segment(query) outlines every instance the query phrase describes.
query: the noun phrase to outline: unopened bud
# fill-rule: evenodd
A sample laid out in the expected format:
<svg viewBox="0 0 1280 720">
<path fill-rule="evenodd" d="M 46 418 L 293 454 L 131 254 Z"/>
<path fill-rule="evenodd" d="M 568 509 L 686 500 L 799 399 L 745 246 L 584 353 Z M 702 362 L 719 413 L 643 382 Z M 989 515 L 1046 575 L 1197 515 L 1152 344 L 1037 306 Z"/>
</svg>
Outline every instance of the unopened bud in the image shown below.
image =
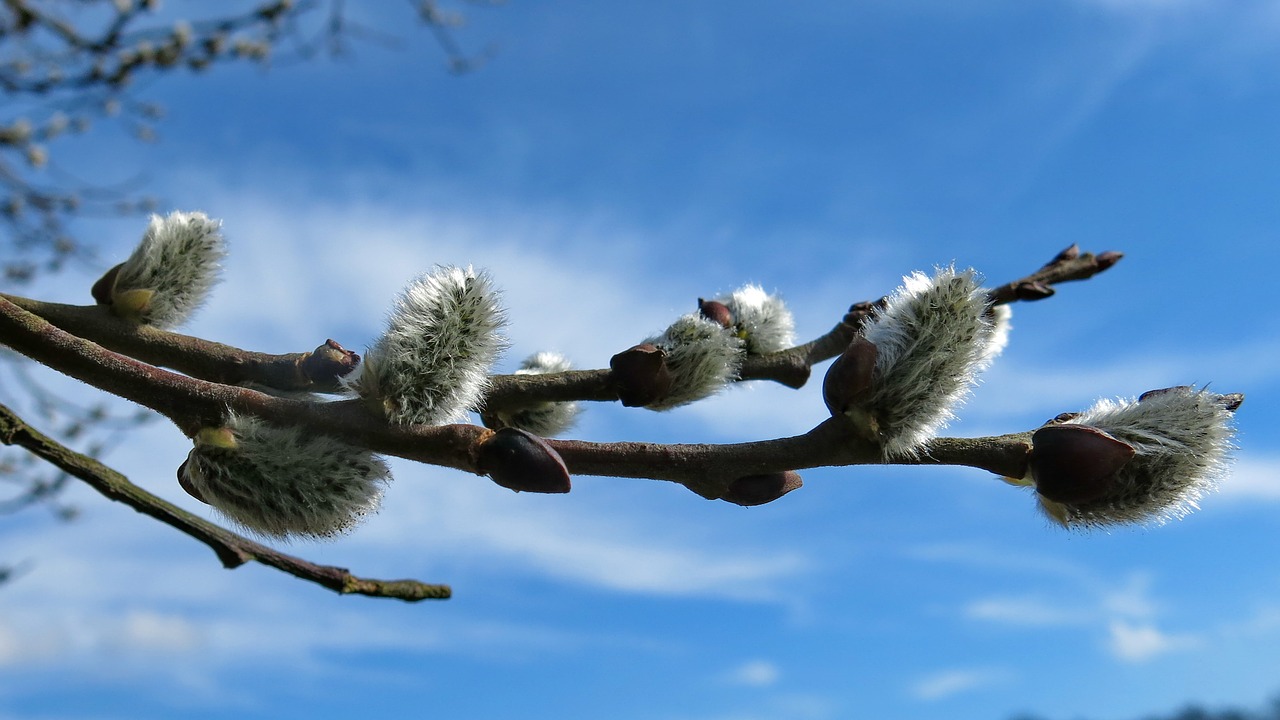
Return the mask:
<svg viewBox="0 0 1280 720">
<path fill-rule="evenodd" d="M 117 277 L 124 263 L 120 263 L 110 269 L 94 283 L 91 289 L 91 295 L 97 304 L 102 305 L 110 305 L 112 301 L 112 296 Z"/>
<path fill-rule="evenodd" d="M 734 323 L 733 317 L 728 306 L 721 302 L 699 298 L 698 303 L 699 312 L 703 317 L 716 323 L 725 328 L 731 328 Z"/>
<path fill-rule="evenodd" d="M 873 387 L 873 374 L 878 353 L 876 346 L 859 335 L 850 344 L 840 356 L 833 362 L 824 378 L 823 387 L 823 398 L 832 416 L 844 413 L 869 395 Z"/>
<path fill-rule="evenodd" d="M 360 362 L 360 356 L 356 353 L 346 349 L 333 339 L 329 340 L 301 358 L 297 364 L 304 377 L 313 382 L 327 382 L 345 376 L 357 368 Z"/>
<path fill-rule="evenodd" d="M 1074 243 L 1058 253 L 1055 257 L 1048 265 L 1051 265 L 1076 259 L 1080 254 L 1079 245 Z"/>
<path fill-rule="evenodd" d="M 1124 257 L 1123 253 L 1115 251 L 1106 251 L 1096 256 L 1096 263 L 1098 271 L 1102 271 L 1111 267 Z"/>
<path fill-rule="evenodd" d="M 610 381 L 622 404 L 627 407 L 642 407 L 662 399 L 670 392 L 672 381 L 670 372 L 666 365 L 666 352 L 651 343 L 642 343 L 615 355 L 610 360 Z"/>
<path fill-rule="evenodd" d="M 788 493 L 801 487 L 803 483 L 800 475 L 794 471 L 779 472 L 753 475 L 738 478 L 732 482 L 727 493 L 719 499 L 745 507 L 762 505 L 778 499 Z"/>
<path fill-rule="evenodd" d="M 1047 298 L 1055 294 L 1055 290 L 1051 287 L 1042 283 L 1029 281 L 1020 283 L 1014 287 L 1015 296 L 1018 300 L 1027 301 L 1033 301 Z"/>
<path fill-rule="evenodd" d="M 541 438 L 523 430 L 508 427 L 499 430 L 482 442 L 477 451 L 477 468 L 499 485 L 517 492 L 554 493 L 567 493 L 572 488 L 569 473 L 560 455 Z"/>
</svg>

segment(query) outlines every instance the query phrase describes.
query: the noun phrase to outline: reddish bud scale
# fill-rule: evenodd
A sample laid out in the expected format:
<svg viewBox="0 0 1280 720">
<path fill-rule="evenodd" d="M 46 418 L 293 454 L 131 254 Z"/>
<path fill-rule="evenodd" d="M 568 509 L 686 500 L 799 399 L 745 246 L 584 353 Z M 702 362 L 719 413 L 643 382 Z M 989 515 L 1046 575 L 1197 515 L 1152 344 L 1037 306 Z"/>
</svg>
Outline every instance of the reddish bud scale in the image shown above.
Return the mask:
<svg viewBox="0 0 1280 720">
<path fill-rule="evenodd" d="M 832 364 L 824 378 L 823 387 L 823 399 L 832 415 L 838 415 L 845 412 L 869 395 L 873 388 L 873 374 L 878 354 L 877 346 L 859 335 Z"/>
<path fill-rule="evenodd" d="M 204 504 L 209 504 L 202 494 L 195 487 L 190 481 L 186 472 L 188 461 L 184 461 L 177 470 L 177 479 L 180 487 L 192 497 Z"/>
<path fill-rule="evenodd" d="M 554 493 L 568 493 L 571 488 L 571 480 L 566 466 L 559 454 L 542 439 L 526 431 L 508 427 L 497 431 L 481 444 L 477 452 L 477 464 L 480 471 L 486 474 L 498 485 L 519 492 Z"/>
<path fill-rule="evenodd" d="M 330 339 L 303 357 L 299 362 L 299 368 L 305 377 L 313 382 L 331 380 L 345 376 L 353 371 L 358 365 L 360 361 L 359 354 L 346 349 L 334 340 Z"/>
<path fill-rule="evenodd" d="M 1126 465 L 1136 454 L 1132 446 L 1099 429 L 1084 425 L 1072 424 L 1053 424 L 1041 428 L 1032 435 L 1031 470 L 1037 492 L 1049 500 L 1070 505 L 1084 504 L 1107 495 L 1112 489 L 1115 473 Z"/>
<path fill-rule="evenodd" d="M 800 475 L 794 471 L 779 472 L 746 476 L 736 479 L 730 484 L 728 492 L 719 499 L 745 507 L 762 505 L 773 501 L 792 491 L 801 487 L 803 483 Z"/>
<path fill-rule="evenodd" d="M 95 282 L 91 288 L 91 294 L 97 305 L 110 305 L 112 301 L 112 293 L 114 289 L 118 275 L 124 263 L 121 263 L 114 266 Z"/>
<path fill-rule="evenodd" d="M 698 298 L 698 305 L 700 313 L 703 317 L 716 323 L 725 328 L 730 328 L 734 325 L 734 321 L 732 313 L 728 307 L 723 303 L 712 300 L 706 300 Z"/>
<path fill-rule="evenodd" d="M 672 377 L 666 365 L 666 353 L 652 343 L 643 343 L 615 355 L 610 360 L 610 381 L 622 404 L 627 407 L 644 407 L 667 396 L 672 388 Z"/>
</svg>

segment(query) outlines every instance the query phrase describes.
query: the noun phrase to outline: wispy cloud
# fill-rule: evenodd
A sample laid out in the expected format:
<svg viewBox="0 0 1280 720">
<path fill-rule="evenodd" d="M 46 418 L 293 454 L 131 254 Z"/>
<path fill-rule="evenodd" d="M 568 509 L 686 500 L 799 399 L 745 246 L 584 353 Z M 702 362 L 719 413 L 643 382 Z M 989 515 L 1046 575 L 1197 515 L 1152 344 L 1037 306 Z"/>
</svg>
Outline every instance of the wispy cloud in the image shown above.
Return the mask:
<svg viewBox="0 0 1280 720">
<path fill-rule="evenodd" d="M 1089 614 L 1074 608 L 1068 608 L 1042 598 L 1026 596 L 1027 597 L 992 597 L 976 600 L 965 606 L 962 611 L 963 616 L 968 619 L 1013 626 L 1034 627 L 1042 627 L 1085 624 L 1089 621 Z"/>
<path fill-rule="evenodd" d="M 770 661 L 761 659 L 755 659 L 743 663 L 727 671 L 722 677 L 723 682 L 733 685 L 764 688 L 776 685 L 781 676 L 781 670 L 776 664 Z"/>
<path fill-rule="evenodd" d="M 1154 595 L 1155 579 L 1148 572 L 1131 572 L 1119 579 L 1102 577 L 1087 568 L 1072 563 L 1020 552 L 987 550 L 977 545 L 940 545 L 917 548 L 912 555 L 919 559 L 957 563 L 1017 574 L 1029 584 L 1038 584 L 1037 577 L 1054 581 L 1054 593 L 995 594 L 971 600 L 959 609 L 959 615 L 967 620 L 1031 632 L 1064 627 L 1080 628 L 1101 638 L 1104 649 L 1115 658 L 1130 663 L 1144 662 L 1171 651 L 1192 647 L 1203 640 L 1197 635 L 1168 633 L 1157 626 L 1164 605 Z"/>
<path fill-rule="evenodd" d="M 1237 459 L 1227 479 L 1220 484 L 1219 495 L 1228 501 L 1271 502 L 1280 501 L 1280 457 L 1264 455 L 1246 455 Z"/>
<path fill-rule="evenodd" d="M 910 694 L 918 700 L 927 701 L 938 701 L 960 694 L 1002 683 L 1010 680 L 1010 673 L 1004 670 L 992 669 L 951 669 L 934 673 L 921 678 L 911 685 Z"/>
<path fill-rule="evenodd" d="M 655 501 L 655 506 L 629 497 L 618 501 L 589 497 L 579 502 L 511 493 L 483 481 L 421 483 L 422 470 L 406 471 L 401 488 L 394 488 L 380 517 L 351 542 L 367 547 L 370 557 L 406 546 L 406 541 L 449 554 L 455 563 L 478 559 L 523 575 L 532 572 L 564 581 L 622 592 L 658 595 L 714 597 L 743 600 L 776 600 L 783 597 L 782 586 L 809 571 L 812 563 L 800 553 L 745 540 L 746 520 L 740 512 L 706 517 L 702 501 L 690 498 L 688 503 Z M 674 513 L 692 512 L 704 511 L 702 522 L 673 523 Z M 671 491 L 664 485 L 650 492 Z M 712 526 L 720 529 L 712 535 L 706 532 Z"/>
<path fill-rule="evenodd" d="M 1200 644 L 1200 639 L 1193 635 L 1187 634 L 1176 635 L 1167 633 L 1148 623 L 1134 623 L 1120 620 L 1110 622 L 1107 646 L 1112 655 L 1124 661 L 1135 663 L 1144 662 L 1169 652 L 1193 648 Z"/>
</svg>

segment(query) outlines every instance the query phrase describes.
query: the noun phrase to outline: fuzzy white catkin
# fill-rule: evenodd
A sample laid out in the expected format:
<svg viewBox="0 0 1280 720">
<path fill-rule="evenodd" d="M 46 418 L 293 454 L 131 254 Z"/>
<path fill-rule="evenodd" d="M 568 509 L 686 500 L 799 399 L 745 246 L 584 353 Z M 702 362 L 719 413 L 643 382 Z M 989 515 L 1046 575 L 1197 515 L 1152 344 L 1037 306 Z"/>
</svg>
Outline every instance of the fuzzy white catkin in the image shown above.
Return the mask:
<svg viewBox="0 0 1280 720">
<path fill-rule="evenodd" d="M 489 370 L 507 344 L 500 332 L 505 320 L 496 289 L 488 275 L 468 267 L 441 266 L 415 280 L 400 296 L 388 319 L 387 329 L 368 352 L 357 371 L 344 384 L 379 407 L 390 421 L 402 424 L 440 425 L 462 419 L 480 400 L 487 386 Z"/>
<path fill-rule="evenodd" d="M 1135 454 L 1114 476 L 1111 491 L 1100 498 L 1073 506 L 1038 497 L 1047 515 L 1066 527 L 1095 527 L 1129 523 L 1161 523 L 1182 518 L 1197 508 L 1200 497 L 1215 488 L 1228 471 L 1233 447 L 1233 414 L 1221 396 L 1205 390 L 1183 387 L 1166 390 L 1141 399 L 1101 400 L 1066 423 L 1090 426 L 1106 432 L 1135 448 Z"/>
<path fill-rule="evenodd" d="M 154 293 L 136 318 L 142 322 L 165 330 L 181 325 L 204 303 L 219 277 L 222 261 L 226 255 L 225 243 L 220 231 L 221 223 L 200 212 L 173 212 L 166 216 L 153 215 L 140 243 L 120 268 L 112 290 L 113 298 L 131 291 L 149 291 Z"/>
<path fill-rule="evenodd" d="M 736 379 L 744 356 L 743 341 L 726 328 L 697 314 L 687 314 L 676 320 L 660 335 L 644 341 L 662 349 L 667 353 L 666 364 L 671 377 L 671 388 L 668 395 L 645 407 L 654 410 L 665 410 L 691 403 L 719 392 L 728 383 Z"/>
<path fill-rule="evenodd" d="M 789 348 L 794 344 L 794 318 L 784 302 L 778 296 L 770 294 L 757 285 L 747 284 L 728 295 L 714 298 L 728 308 L 733 322 L 733 330 L 744 342 L 746 352 L 750 354 L 765 354 Z"/>
<path fill-rule="evenodd" d="M 988 343 L 979 369 L 984 370 L 990 367 L 1003 351 L 1007 347 L 1012 328 L 1012 308 L 1007 304 L 990 307 L 988 318 L 992 325 L 990 342 Z"/>
<path fill-rule="evenodd" d="M 507 426 L 517 428 L 542 437 L 552 437 L 562 434 L 572 427 L 580 411 L 580 405 L 575 402 L 542 402 L 510 412 L 498 412 L 499 418 Z M 523 361 L 520 368 L 515 371 L 515 375 L 532 375 L 564 372 L 570 370 L 572 366 L 569 360 L 559 353 L 544 351 L 530 356 Z"/>
<path fill-rule="evenodd" d="M 182 470 L 186 481 L 200 498 L 239 525 L 260 535 L 280 539 L 295 537 L 327 538 L 344 533 L 358 525 L 366 516 L 377 511 L 385 484 L 390 480 L 390 472 L 383 460 L 368 450 L 354 447 L 328 436 L 311 433 L 296 427 L 278 427 L 252 417 L 232 415 L 225 426 L 233 439 L 230 447 L 198 436 Z"/>
<path fill-rule="evenodd" d="M 954 416 L 953 411 L 976 381 L 976 376 L 996 355 L 999 336 L 988 313 L 989 301 L 973 270 L 956 271 L 953 267 L 939 268 L 932 277 L 918 271 L 904 278 L 904 284 L 888 298 L 886 306 L 864 327 L 864 337 L 876 346 L 878 352 L 873 376 L 873 390 L 868 399 L 859 405 L 872 416 L 886 457 L 911 456 Z"/>
</svg>

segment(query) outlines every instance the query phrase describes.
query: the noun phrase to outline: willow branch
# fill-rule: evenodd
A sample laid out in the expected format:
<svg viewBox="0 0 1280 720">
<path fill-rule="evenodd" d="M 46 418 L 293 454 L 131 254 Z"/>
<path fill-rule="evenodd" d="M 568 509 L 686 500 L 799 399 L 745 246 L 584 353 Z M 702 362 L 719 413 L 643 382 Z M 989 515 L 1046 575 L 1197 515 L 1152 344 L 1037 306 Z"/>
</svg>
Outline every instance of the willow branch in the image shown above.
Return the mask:
<svg viewBox="0 0 1280 720">
<path fill-rule="evenodd" d="M 414 580 L 382 580 L 358 577 L 341 567 L 320 565 L 280 552 L 248 539 L 192 514 L 140 488 L 118 472 L 92 458 L 65 447 L 31 427 L 8 408 L 0 404 L 0 443 L 21 447 L 65 472 L 81 480 L 108 499 L 122 503 L 171 527 L 207 545 L 217 556 L 225 568 L 233 569 L 249 562 L 256 562 L 340 593 L 392 598 L 412 602 L 430 599 L 448 599 L 451 594 L 450 586 L 424 583 Z"/>
<path fill-rule="evenodd" d="M 216 384 L 156 368 L 74 336 L 0 298 L 0 342 L 56 370 L 98 388 L 164 413 L 190 435 L 203 426 L 219 424 L 227 410 L 253 415 L 281 425 L 299 425 L 381 453 L 481 474 L 477 460 L 479 447 L 493 432 L 473 425 L 392 426 L 356 400 L 320 404 L 279 398 L 248 389 Z M 790 438 L 731 444 L 599 443 L 563 440 L 547 441 L 561 456 L 572 474 L 655 479 L 677 482 L 706 497 L 722 497 L 733 479 L 756 474 L 814 467 L 885 463 L 878 448 L 860 439 L 843 416 L 826 420 L 808 433 Z M 892 461 L 896 464 L 945 464 L 975 466 L 1004 475 L 1021 477 L 1025 473 L 1026 437 L 1011 435 L 984 439 L 939 439 L 928 445 L 918 458 Z"/>
<path fill-rule="evenodd" d="M 113 314 L 107 306 L 81 306 L 46 302 L 0 293 L 3 298 L 72 334 L 149 364 L 168 368 L 212 382 L 231 385 L 257 384 L 285 391 L 312 392 L 335 392 L 340 389 L 339 378 L 354 368 L 359 359 L 357 355 L 345 351 L 336 342 L 329 340 L 313 351 L 283 354 L 272 354 L 249 351 L 187 335 L 166 331 L 120 318 Z M 333 356 L 324 352 L 337 349 Z"/>
<path fill-rule="evenodd" d="M 313 351 L 283 354 L 260 353 L 123 320 L 104 307 L 66 305 L 1 294 L 3 298 L 70 333 L 149 364 L 171 369 L 215 383 L 231 385 L 256 384 L 279 390 L 330 393 L 341 390 L 339 379 L 353 368 L 360 358 L 330 339 Z M 857 302 L 834 328 L 818 338 L 786 350 L 745 358 L 737 380 L 770 380 L 796 389 L 806 384 L 813 366 L 841 354 L 882 301 Z M 490 412 L 552 401 L 586 401 L 615 402 L 618 398 L 608 370 L 583 370 L 535 375 L 492 375 L 483 410 Z M 993 305 L 1042 299 L 1053 294 L 1052 286 L 1062 282 L 1087 279 L 1113 266 L 1123 255 L 1115 252 L 1081 253 L 1074 244 L 1034 273 L 990 290 Z"/>
<path fill-rule="evenodd" d="M 857 302 L 834 328 L 816 339 L 788 349 L 763 355 L 747 356 L 739 372 L 737 380 L 769 380 L 794 388 L 802 387 L 807 381 L 814 365 L 838 356 L 848 346 L 864 324 L 882 304 L 881 300 Z M 538 402 L 587 400 L 615 401 L 617 396 L 610 383 L 608 370 L 586 370 L 554 374 L 493 376 L 485 402 L 485 410 L 510 409 Z M 989 296 L 993 305 L 1039 300 L 1055 294 L 1051 286 L 1064 282 L 1087 279 L 1110 268 L 1123 257 L 1121 253 L 1110 251 L 1099 254 L 1081 253 L 1076 245 L 1072 245 L 1034 273 L 990 290 Z"/>
</svg>

